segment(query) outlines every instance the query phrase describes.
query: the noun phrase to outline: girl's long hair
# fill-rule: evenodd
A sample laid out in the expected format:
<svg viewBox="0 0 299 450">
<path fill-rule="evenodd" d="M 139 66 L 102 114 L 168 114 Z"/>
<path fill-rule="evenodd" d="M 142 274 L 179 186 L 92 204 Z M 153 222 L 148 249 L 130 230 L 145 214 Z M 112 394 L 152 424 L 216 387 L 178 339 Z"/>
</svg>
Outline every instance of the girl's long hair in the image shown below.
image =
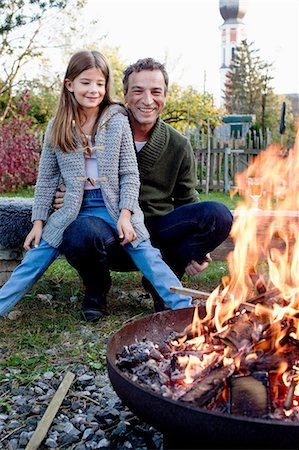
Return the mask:
<svg viewBox="0 0 299 450">
<path fill-rule="evenodd" d="M 105 95 L 100 105 L 98 117 L 93 127 L 92 134 L 92 139 L 94 139 L 99 119 L 103 111 L 107 106 L 115 103 L 112 99 L 111 89 L 113 81 L 112 76 L 112 71 L 108 60 L 104 55 L 97 51 L 79 51 L 72 56 L 69 62 L 65 75 L 56 113 L 54 117 L 49 139 L 49 143 L 54 149 L 58 147 L 64 152 L 76 149 L 78 136 L 81 141 L 82 145 L 86 145 L 86 139 L 84 139 L 84 134 L 81 127 L 83 110 L 80 110 L 80 106 L 76 100 L 74 94 L 67 89 L 65 85 L 65 79 L 72 81 L 80 75 L 85 70 L 96 68 L 101 70 L 105 78 L 106 84 L 105 86 L 106 90 Z"/>
</svg>

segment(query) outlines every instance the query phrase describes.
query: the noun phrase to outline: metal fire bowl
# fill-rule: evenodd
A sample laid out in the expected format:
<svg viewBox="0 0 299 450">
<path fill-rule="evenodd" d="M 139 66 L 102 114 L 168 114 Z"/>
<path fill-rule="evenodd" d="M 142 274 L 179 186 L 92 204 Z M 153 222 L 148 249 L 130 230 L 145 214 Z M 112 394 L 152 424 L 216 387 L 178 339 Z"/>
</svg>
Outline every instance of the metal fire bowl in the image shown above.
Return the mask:
<svg viewBox="0 0 299 450">
<path fill-rule="evenodd" d="M 172 331 L 183 332 L 186 326 L 192 322 L 194 308 L 177 309 L 150 315 L 127 324 L 109 338 L 107 349 L 107 366 L 110 379 L 114 389 L 125 405 L 136 415 L 144 421 L 152 425 L 164 434 L 164 442 L 171 442 L 168 448 L 194 449 L 299 449 L 299 425 L 281 420 L 270 420 L 231 415 L 226 413 L 211 412 L 203 408 L 197 408 L 182 402 L 163 397 L 135 383 L 116 367 L 116 355 L 122 351 L 124 346 L 146 338 L 158 343 L 168 338 Z M 204 318 L 205 312 L 203 307 L 200 311 L 200 315 Z"/>
</svg>

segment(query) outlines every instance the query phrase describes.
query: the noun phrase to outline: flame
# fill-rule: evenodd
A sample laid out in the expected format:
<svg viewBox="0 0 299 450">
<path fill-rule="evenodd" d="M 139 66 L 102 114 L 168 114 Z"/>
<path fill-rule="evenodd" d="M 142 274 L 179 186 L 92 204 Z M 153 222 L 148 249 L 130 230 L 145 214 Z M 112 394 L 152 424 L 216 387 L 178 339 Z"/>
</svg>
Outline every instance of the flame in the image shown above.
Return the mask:
<svg viewBox="0 0 299 450">
<path fill-rule="evenodd" d="M 229 297 L 234 304 L 232 310 L 236 308 L 237 303 L 241 304 L 257 294 L 255 290 L 258 282 L 267 290 L 275 290 L 279 292 L 279 296 L 287 303 L 288 307 L 274 308 L 271 321 L 281 320 L 286 316 L 295 315 L 299 305 L 299 152 L 298 148 L 299 136 L 298 131 L 294 147 L 286 152 L 273 145 L 259 154 L 244 172 L 236 176 L 236 183 L 244 196 L 244 200 L 240 202 L 236 210 L 231 235 L 234 241 L 235 250 L 228 255 L 228 262 L 230 277 L 229 283 L 222 292 L 222 297 Z M 247 183 L 249 177 L 262 178 L 263 184 L 259 201 L 259 210 L 254 209 Z M 216 316 L 222 314 L 227 318 L 227 313 L 223 311 L 223 302 L 218 302 L 222 311 L 216 312 Z M 258 280 L 254 281 L 253 275 L 257 275 Z M 296 334 L 298 338 L 298 320 Z M 263 280 L 267 280 L 266 284 Z"/>
<path fill-rule="evenodd" d="M 236 183 L 243 196 L 234 213 L 234 222 L 231 233 L 234 243 L 234 251 L 229 254 L 227 259 L 230 275 L 222 279 L 222 284 L 213 291 L 206 303 L 206 316 L 201 320 L 196 307 L 192 325 L 188 328 L 194 338 L 180 342 L 188 343 L 201 352 L 201 358 L 191 355 L 181 361 L 185 370 L 185 383 L 190 384 L 217 356 L 223 365 L 224 358 L 231 358 L 233 351 L 230 347 L 228 352 L 215 346 L 215 339 L 227 335 L 231 322 L 239 319 L 244 321 L 249 320 L 251 310 L 258 319 L 253 328 L 250 347 L 246 349 L 246 339 L 235 352 L 234 361 L 236 368 L 240 367 L 242 356 L 249 364 L 257 360 L 260 353 L 271 352 L 279 357 L 283 352 L 282 343 L 286 337 L 287 329 L 282 326 L 283 321 L 289 321 L 289 337 L 299 341 L 299 154 L 299 130 L 293 148 L 286 151 L 274 145 L 259 153 L 246 170 L 236 176 Z M 269 304 L 249 304 L 251 300 L 263 294 L 268 295 Z M 276 372 L 281 373 L 287 370 L 286 364 L 283 360 Z M 259 209 L 253 208 L 253 199 L 255 195 L 259 198 Z M 212 340 L 215 352 L 211 352 L 209 344 Z M 267 335 L 264 336 L 265 322 L 267 326 Z M 254 178 L 253 183 L 248 183 L 248 178 Z M 296 386 L 296 395 L 298 395 L 299 387 Z M 230 338 L 229 334 L 224 340 Z"/>
</svg>

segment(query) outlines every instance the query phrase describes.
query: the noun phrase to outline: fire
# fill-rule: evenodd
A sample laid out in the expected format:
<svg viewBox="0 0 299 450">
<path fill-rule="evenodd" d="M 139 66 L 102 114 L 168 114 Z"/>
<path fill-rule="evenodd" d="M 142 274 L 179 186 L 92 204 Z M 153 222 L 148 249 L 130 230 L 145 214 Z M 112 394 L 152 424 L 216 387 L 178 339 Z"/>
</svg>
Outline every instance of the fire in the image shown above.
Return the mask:
<svg viewBox="0 0 299 450">
<path fill-rule="evenodd" d="M 232 305 L 231 311 L 233 315 L 237 305 L 246 302 L 254 293 L 254 283 L 258 281 L 265 284 L 265 290 L 278 290 L 289 306 L 273 313 L 281 320 L 281 313 L 294 314 L 299 305 L 299 160 L 299 133 L 297 133 L 295 147 L 286 152 L 273 145 L 258 155 L 247 169 L 242 173 L 237 175 L 236 183 L 240 192 L 244 193 L 244 200 L 240 202 L 235 212 L 234 224 L 231 233 L 235 246 L 234 251 L 229 254 L 228 259 L 230 278 L 225 288 L 220 295 L 221 300 L 217 299 L 217 303 L 221 311 L 215 313 L 226 321 L 229 315 L 227 301 Z M 259 201 L 259 209 L 253 208 L 252 191 L 248 189 L 248 179 L 258 179 L 262 184 Z M 215 300 L 211 295 L 209 301 L 215 306 Z M 254 280 L 252 276 L 258 274 L 259 280 Z M 209 311 L 214 307 L 208 305 Z M 297 321 L 297 337 L 298 335 L 298 319 Z"/>
<path fill-rule="evenodd" d="M 261 355 L 271 354 L 276 361 L 276 373 L 281 379 L 285 390 L 289 389 L 290 384 L 295 385 L 293 395 L 292 405 L 299 405 L 299 369 L 298 364 L 290 369 L 284 357 L 284 341 L 291 338 L 299 347 L 299 167 L 299 132 L 293 149 L 284 151 L 273 145 L 260 153 L 243 173 L 237 175 L 236 183 L 243 198 L 236 209 L 231 234 L 234 241 L 234 251 L 228 255 L 229 276 L 222 280 L 222 286 L 217 287 L 207 300 L 205 317 L 200 319 L 196 308 L 191 329 L 192 338 L 188 342 L 202 353 L 200 358 L 190 355 L 182 360 L 185 371 L 185 384 L 191 384 L 217 357 L 217 364 L 233 360 L 236 369 L 246 374 L 246 364 L 251 364 L 259 359 Z M 242 323 L 240 336 L 231 336 L 230 327 L 238 319 Z M 217 339 L 223 342 L 229 341 L 229 345 L 224 349 L 220 346 L 216 349 Z M 254 312 L 254 323 L 248 328 L 250 336 L 246 334 L 246 323 L 251 321 Z M 211 341 L 214 346 L 214 352 L 210 352 Z M 259 296 L 264 300 L 259 302 Z M 205 348 L 209 352 L 205 355 Z"/>
</svg>

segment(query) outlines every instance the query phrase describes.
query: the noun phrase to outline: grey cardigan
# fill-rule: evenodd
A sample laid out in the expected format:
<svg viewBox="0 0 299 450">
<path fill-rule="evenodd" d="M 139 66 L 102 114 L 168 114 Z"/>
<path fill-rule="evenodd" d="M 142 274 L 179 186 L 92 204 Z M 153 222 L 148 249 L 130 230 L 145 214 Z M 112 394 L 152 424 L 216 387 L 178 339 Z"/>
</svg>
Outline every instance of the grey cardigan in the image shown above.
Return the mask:
<svg viewBox="0 0 299 450">
<path fill-rule="evenodd" d="M 139 191 L 140 185 L 138 168 L 130 125 L 124 109 L 117 105 L 111 105 L 100 120 L 95 139 L 95 146 L 91 147 L 96 151 L 97 164 L 100 186 L 106 207 L 113 219 L 117 222 L 121 209 L 126 208 L 133 212 L 131 220 L 138 238 L 131 243 L 135 248 L 139 243 L 149 238 L 148 232 L 144 224 L 144 217 L 139 205 Z M 44 221 L 42 238 L 50 245 L 56 248 L 62 243 L 64 230 L 77 218 L 81 206 L 86 178 L 84 155 L 86 149 L 79 144 L 76 151 L 62 152 L 60 148 L 52 149 L 49 145 L 49 134 L 51 127 L 50 121 L 45 136 L 45 140 L 41 156 L 38 178 L 36 185 L 34 202 L 32 212 L 32 221 L 39 220 Z M 64 207 L 54 212 L 52 208 L 53 199 L 62 176 L 66 189 L 64 200 Z"/>
</svg>

